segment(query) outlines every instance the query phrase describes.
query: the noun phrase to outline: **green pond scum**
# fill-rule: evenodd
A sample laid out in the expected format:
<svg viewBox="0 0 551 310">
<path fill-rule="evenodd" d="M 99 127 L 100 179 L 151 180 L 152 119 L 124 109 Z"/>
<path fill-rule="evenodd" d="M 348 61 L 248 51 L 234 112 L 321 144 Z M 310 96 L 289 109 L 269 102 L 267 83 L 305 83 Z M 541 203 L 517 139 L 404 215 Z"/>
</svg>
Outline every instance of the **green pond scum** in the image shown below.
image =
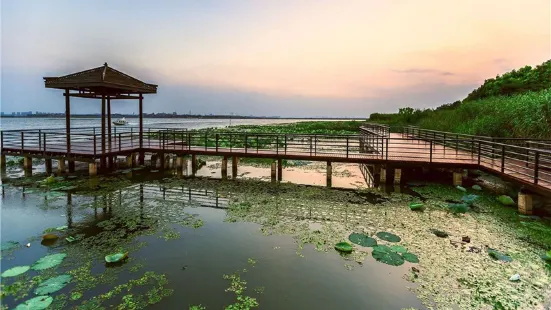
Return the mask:
<svg viewBox="0 0 551 310">
<path fill-rule="evenodd" d="M 385 264 L 403 275 L 412 291 L 427 309 L 539 309 L 548 301 L 551 278 L 548 254 L 551 258 L 551 228 L 546 220 L 520 217 L 515 208 L 502 204 L 493 193 L 471 188 L 458 189 L 450 185 L 423 184 L 410 188 L 422 198 L 422 212 L 412 212 L 411 202 L 420 203 L 407 194 L 382 192 L 376 189 L 343 190 L 243 180 L 231 181 L 168 178 L 139 183 L 120 176 L 102 177 L 97 180 L 60 178 L 44 182 L 45 176 L 9 180 L 10 186 L 25 187 L 25 193 L 44 195 L 43 210 L 60 210 L 68 194 L 87 197 L 84 203 L 74 199 L 71 205 L 73 212 L 82 211 L 85 225 L 73 224 L 48 228 L 42 232 L 58 235 L 45 255 L 18 269 L 2 269 L 1 298 L 9 302 L 10 308 L 38 303 L 52 309 L 140 309 L 159 304 L 174 293 L 168 282 L 173 275 L 155 272 L 155 262 L 140 260 L 140 251 L 150 246 L 151 239 L 163 239 L 164 249 L 170 251 L 171 242 L 182 238 L 184 232 L 199 234 L 210 223 L 190 209 L 181 208 L 195 204 L 183 201 L 188 189 L 207 190 L 204 196 L 226 201 L 224 221 L 228 223 L 253 223 L 259 226 L 259 234 L 289 236 L 293 238 L 297 255 L 303 259 L 309 259 L 304 248 L 310 245 L 318 252 L 341 257 L 344 267 L 352 272 L 366 264 Z M 219 276 L 227 282 L 226 290 L 211 294 L 231 294 L 233 302 L 226 304 L 224 309 L 250 309 L 259 307 L 260 299 L 271 291 L 263 286 L 248 290 L 246 268 L 239 271 Z M 26 240 L 2 240 L 2 256 L 16 258 L 24 252 Z M 262 270 L 262 260 L 250 256 L 246 261 L 247 268 Z M 455 212 L 449 205 L 463 203 L 468 205 L 466 212 Z M 206 309 L 205 302 L 184 306 L 190 309 Z M 27 237 L 38 247 L 42 234 Z M 519 282 L 508 281 L 514 273 L 522 276 Z M 434 231 L 446 232 L 444 237 L 435 236 Z M 188 268 L 183 266 L 179 272 L 184 276 Z M 118 254 L 124 255 L 126 259 L 118 261 Z M 47 195 L 57 191 L 64 195 Z M 114 264 L 105 262 L 107 256 Z"/>
</svg>

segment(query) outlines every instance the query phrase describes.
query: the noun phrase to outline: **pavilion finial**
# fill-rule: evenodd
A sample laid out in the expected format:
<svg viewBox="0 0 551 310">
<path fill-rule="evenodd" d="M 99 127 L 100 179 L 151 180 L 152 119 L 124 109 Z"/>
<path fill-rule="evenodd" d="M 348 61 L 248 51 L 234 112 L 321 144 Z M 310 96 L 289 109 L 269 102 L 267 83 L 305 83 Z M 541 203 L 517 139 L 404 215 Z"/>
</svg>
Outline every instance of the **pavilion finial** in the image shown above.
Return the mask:
<svg viewBox="0 0 551 310">
<path fill-rule="evenodd" d="M 105 79 L 105 76 L 108 65 L 106 61 L 104 64 L 104 68 L 102 74 L 102 81 L 106 80 Z"/>
<path fill-rule="evenodd" d="M 107 61 L 106 63 L 105 61 L 104 66 L 107 67 L 108 65 Z"/>
</svg>

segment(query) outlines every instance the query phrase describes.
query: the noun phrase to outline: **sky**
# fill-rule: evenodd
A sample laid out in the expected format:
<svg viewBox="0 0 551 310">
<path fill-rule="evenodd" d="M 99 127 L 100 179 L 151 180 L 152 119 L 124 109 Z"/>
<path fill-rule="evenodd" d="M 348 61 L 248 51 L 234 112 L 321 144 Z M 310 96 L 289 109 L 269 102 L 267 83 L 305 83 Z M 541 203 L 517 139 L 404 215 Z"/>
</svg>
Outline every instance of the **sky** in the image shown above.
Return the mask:
<svg viewBox="0 0 551 310">
<path fill-rule="evenodd" d="M 179 113 L 302 116 L 366 117 L 372 112 L 395 112 L 401 107 L 430 108 L 462 99 L 485 80 L 515 68 L 539 64 L 551 58 L 551 2 L 547 0 L 464 0 L 460 1 L 442 0 L 276 0 L 217 0 L 174 1 L 110 0 L 80 1 L 2 0 L 1 5 L 1 110 L 5 112 L 20 111 L 64 112 L 64 99 L 60 90 L 45 89 L 42 77 L 63 75 L 100 66 L 106 62 L 112 67 L 149 83 L 158 84 L 158 94 L 145 96 L 144 112 L 175 112 Z M 73 99 L 72 113 L 96 113 L 101 111 L 100 100 Z M 114 113 L 137 113 L 137 102 L 119 101 L 111 105 Z"/>
</svg>

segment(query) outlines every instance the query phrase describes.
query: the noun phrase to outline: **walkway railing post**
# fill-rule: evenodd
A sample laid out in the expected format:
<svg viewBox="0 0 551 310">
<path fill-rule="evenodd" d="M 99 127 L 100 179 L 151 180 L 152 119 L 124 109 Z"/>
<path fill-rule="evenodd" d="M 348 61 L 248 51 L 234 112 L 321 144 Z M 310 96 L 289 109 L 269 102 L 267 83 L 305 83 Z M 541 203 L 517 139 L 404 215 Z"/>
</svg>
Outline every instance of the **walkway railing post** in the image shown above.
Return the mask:
<svg viewBox="0 0 551 310">
<path fill-rule="evenodd" d="M 93 140 L 93 148 L 94 156 L 96 156 L 97 147 L 96 143 L 97 143 L 96 139 L 96 135 L 94 133 Z"/>
<path fill-rule="evenodd" d="M 433 140 L 430 140 L 430 158 L 429 162 L 432 163 L 433 155 Z"/>
<path fill-rule="evenodd" d="M 47 145 L 46 140 L 46 133 L 43 133 L 43 142 L 44 140 L 43 145 L 43 152 L 45 156 L 46 153 L 46 148 L 47 150 L 46 143 Z"/>
<path fill-rule="evenodd" d="M 317 155 L 317 136 L 315 133 L 314 138 L 314 155 Z"/>
<path fill-rule="evenodd" d="M 119 153 L 121 150 L 121 144 L 122 140 L 121 137 L 121 133 L 118 134 L 119 140 L 118 138 L 119 149 Z"/>
<path fill-rule="evenodd" d="M 24 133 L 22 130 L 21 135 L 21 154 L 23 154 L 24 150 Z"/>
<path fill-rule="evenodd" d="M 287 135 L 285 135 L 284 138 L 284 151 L 286 155 L 287 152 Z"/>
<path fill-rule="evenodd" d="M 386 160 L 388 160 L 388 153 L 389 143 L 389 139 L 387 136 L 386 141 L 386 153 L 385 151 Z"/>
<path fill-rule="evenodd" d="M 191 132 L 188 132 L 188 138 L 187 136 L 188 144 L 187 142 L 188 146 L 188 150 L 191 150 Z"/>
<path fill-rule="evenodd" d="M 502 145 L 501 160 L 501 170 L 502 174 L 504 172 L 505 158 L 505 145 Z"/>
<path fill-rule="evenodd" d="M 534 175 L 534 184 L 538 184 L 539 174 L 539 160 L 540 154 L 537 150 L 535 153 L 535 158 Z"/>
<path fill-rule="evenodd" d="M 309 140 L 310 155 L 311 157 L 312 155 L 312 147 L 313 149 L 312 142 L 312 138 L 310 135 Z"/>
<path fill-rule="evenodd" d="M 41 130 L 39 129 L 38 137 L 39 139 L 39 151 L 42 147 L 42 139 Z"/>
<path fill-rule="evenodd" d="M 481 161 L 481 141 L 479 141 L 478 144 L 478 164 L 480 167 Z"/>
<path fill-rule="evenodd" d="M 218 152 L 218 145 L 219 139 L 219 135 L 217 132 L 216 135 L 215 142 L 216 152 Z"/>
<path fill-rule="evenodd" d="M 276 139 L 276 154 L 278 154 L 279 144 L 279 137 L 277 134 Z"/>
<path fill-rule="evenodd" d="M 248 145 L 248 137 L 246 133 L 244 139 L 245 149 L 245 153 L 247 153 Z"/>
<path fill-rule="evenodd" d="M 256 138 L 256 142 L 257 146 L 256 152 L 258 155 L 259 147 L 259 137 L 257 134 Z"/>
<path fill-rule="evenodd" d="M 346 156 L 348 159 L 349 155 L 349 138 L 347 135 L 346 140 Z"/>
<path fill-rule="evenodd" d="M 204 142 L 205 146 L 205 150 L 207 150 L 208 138 L 208 131 L 205 131 L 205 138 Z"/>
</svg>

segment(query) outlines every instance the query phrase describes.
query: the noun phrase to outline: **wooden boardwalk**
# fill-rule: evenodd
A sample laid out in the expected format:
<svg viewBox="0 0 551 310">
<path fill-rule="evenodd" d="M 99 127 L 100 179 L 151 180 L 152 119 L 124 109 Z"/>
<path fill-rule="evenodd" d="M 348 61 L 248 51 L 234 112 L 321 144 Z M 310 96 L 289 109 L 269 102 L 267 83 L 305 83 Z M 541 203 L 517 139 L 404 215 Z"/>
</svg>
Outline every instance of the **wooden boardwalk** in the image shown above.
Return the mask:
<svg viewBox="0 0 551 310">
<path fill-rule="evenodd" d="M 71 134 L 71 148 L 68 155 L 66 139 L 62 133 L 25 131 L 24 135 L 16 131 L 2 132 L 2 154 L 23 156 L 53 158 L 69 158 L 77 161 L 94 162 L 103 157 L 124 156 L 135 153 L 159 153 L 181 155 L 205 155 L 235 157 L 247 157 L 370 164 L 376 165 L 380 164 L 396 168 L 405 167 L 442 167 L 472 169 L 481 169 L 514 180 L 540 192 L 551 193 L 551 151 L 477 139 L 460 137 L 444 138 L 425 137 L 409 132 L 397 133 L 371 128 L 362 128 L 359 135 L 275 134 L 269 133 L 222 132 L 172 130 L 161 130 L 144 133 L 141 149 L 139 135 L 135 132 L 119 132 L 106 139 L 105 151 L 102 151 L 102 143 L 96 134 L 83 133 Z"/>
</svg>

